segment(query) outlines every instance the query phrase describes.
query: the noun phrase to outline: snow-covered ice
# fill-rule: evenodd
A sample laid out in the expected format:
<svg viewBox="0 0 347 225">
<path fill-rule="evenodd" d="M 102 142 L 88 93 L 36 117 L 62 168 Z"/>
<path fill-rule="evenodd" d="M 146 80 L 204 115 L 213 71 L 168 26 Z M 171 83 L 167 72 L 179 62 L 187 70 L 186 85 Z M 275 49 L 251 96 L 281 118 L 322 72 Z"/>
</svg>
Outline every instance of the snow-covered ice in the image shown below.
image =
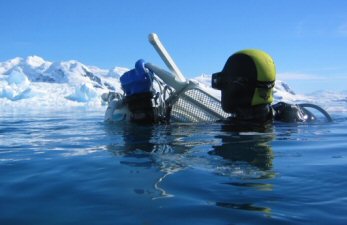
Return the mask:
<svg viewBox="0 0 347 225">
<path fill-rule="evenodd" d="M 85 65 L 75 60 L 56 62 L 47 61 L 37 56 L 30 56 L 24 59 L 18 57 L 4 62 L 0 62 L 0 110 L 61 110 L 78 107 L 90 110 L 104 110 L 105 106 L 102 102 L 101 95 L 110 91 L 117 91 L 121 92 L 119 81 L 119 77 L 129 69 L 119 67 L 115 67 L 108 70 Z"/>
<path fill-rule="evenodd" d="M 115 67 L 108 69 L 99 68 L 95 66 L 88 66 L 75 60 L 56 62 L 47 61 L 38 56 L 30 56 L 26 58 L 17 57 L 0 63 L 0 110 L 64 110 L 74 108 L 82 108 L 88 110 L 105 110 L 106 105 L 102 102 L 101 95 L 110 91 L 113 91 L 122 93 L 119 80 L 120 76 L 129 69 L 122 67 Z M 306 95 L 296 94 L 286 83 L 277 80 L 274 90 L 274 98 L 276 102 L 283 101 L 293 103 L 309 102 L 321 105 L 330 112 L 347 111 L 347 92 L 342 92 L 338 93 L 332 92 L 322 91 Z M 220 92 L 210 88 L 211 75 L 201 75 L 193 79 L 201 84 L 208 92 L 220 99 Z"/>
</svg>

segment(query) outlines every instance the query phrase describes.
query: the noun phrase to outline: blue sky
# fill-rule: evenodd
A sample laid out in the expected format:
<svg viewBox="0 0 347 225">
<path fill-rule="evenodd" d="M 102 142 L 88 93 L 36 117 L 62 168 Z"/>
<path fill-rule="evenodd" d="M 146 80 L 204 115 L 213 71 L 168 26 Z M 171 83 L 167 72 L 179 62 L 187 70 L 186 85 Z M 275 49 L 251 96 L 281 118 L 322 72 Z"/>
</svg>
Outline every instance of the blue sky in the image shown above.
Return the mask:
<svg viewBox="0 0 347 225">
<path fill-rule="evenodd" d="M 257 48 L 268 52 L 274 59 L 277 67 L 278 79 L 285 81 L 297 92 L 304 93 L 320 90 L 347 90 L 347 1 L 341 0 L 318 1 L 306 0 L 293 0 L 289 1 L 279 0 L 245 0 L 241 1 L 223 0 L 177 0 L 173 1 L 155 0 L 33 0 L 29 1 L 15 0 L 8 1 L 0 0 L 0 62 L 19 56 L 37 55 L 51 61 L 58 61 L 74 59 L 88 65 L 93 65 L 103 68 L 118 66 L 131 68 L 136 60 L 141 58 L 164 67 L 159 57 L 147 40 L 148 33 L 156 32 L 186 77 L 193 77 L 203 74 L 210 74 L 221 70 L 227 58 L 236 51 L 247 48 Z"/>
</svg>

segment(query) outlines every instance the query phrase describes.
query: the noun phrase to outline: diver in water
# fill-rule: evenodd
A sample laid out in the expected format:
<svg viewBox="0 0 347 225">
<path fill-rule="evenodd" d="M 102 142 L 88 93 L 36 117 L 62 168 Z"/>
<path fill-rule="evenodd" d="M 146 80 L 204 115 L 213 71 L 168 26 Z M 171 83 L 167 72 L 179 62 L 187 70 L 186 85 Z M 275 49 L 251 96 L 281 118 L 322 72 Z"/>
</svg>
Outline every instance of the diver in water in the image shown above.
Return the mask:
<svg viewBox="0 0 347 225">
<path fill-rule="evenodd" d="M 125 95 L 113 92 L 103 95 L 102 97 L 104 101 L 109 103 L 105 115 L 105 121 L 126 121 L 141 124 L 149 124 L 168 123 L 170 118 L 170 107 L 165 104 L 159 92 L 156 92 L 153 86 L 153 81 L 156 79 L 154 75 L 150 70 L 146 68 L 144 60 L 138 60 L 135 64 L 135 68 L 125 72 L 120 78 L 120 82 Z"/>
<path fill-rule="evenodd" d="M 276 74 L 275 65 L 273 59 L 266 53 L 260 50 L 252 49 L 248 49 L 236 53 L 230 56 L 221 72 L 212 75 L 212 87 L 221 91 L 221 106 L 223 111 L 231 115 L 225 122 L 236 124 L 240 123 L 249 126 L 266 124 L 273 121 L 292 122 L 310 122 L 317 119 L 306 107 L 310 107 L 319 111 L 331 122 L 331 118 L 321 107 L 311 104 L 290 104 L 282 102 L 272 105 L 273 99 L 273 89 L 275 84 Z M 135 68 L 123 74 L 120 78 L 121 85 L 125 95 L 112 96 L 108 94 L 105 98 L 114 97 L 109 101 L 109 106 L 104 117 L 114 121 L 128 121 L 141 124 L 147 124 L 168 123 L 172 116 L 171 109 L 180 94 L 171 90 L 167 85 L 163 85 L 164 89 L 158 93 L 155 89 L 153 83 L 155 81 L 160 83 L 152 71 L 146 67 L 146 63 L 142 60 L 138 60 L 135 65 Z M 164 96 L 167 92 L 172 95 L 169 99 Z M 193 99 L 193 101 L 201 101 L 198 99 Z M 166 99 L 175 100 L 170 102 Z"/>
<path fill-rule="evenodd" d="M 275 84 L 276 72 L 274 61 L 268 54 L 260 50 L 252 49 L 248 49 L 236 53 L 229 57 L 222 71 L 212 75 L 212 87 L 221 91 L 221 100 L 222 108 L 225 112 L 233 114 L 227 121 L 236 122 L 265 123 L 275 120 L 286 122 L 308 122 L 313 121 L 317 118 L 309 111 L 304 107 L 309 107 L 314 108 L 327 117 L 328 121 L 332 121 L 330 117 L 324 110 L 317 106 L 312 104 L 290 104 L 282 102 L 272 105 L 273 99 L 273 89 Z"/>
</svg>

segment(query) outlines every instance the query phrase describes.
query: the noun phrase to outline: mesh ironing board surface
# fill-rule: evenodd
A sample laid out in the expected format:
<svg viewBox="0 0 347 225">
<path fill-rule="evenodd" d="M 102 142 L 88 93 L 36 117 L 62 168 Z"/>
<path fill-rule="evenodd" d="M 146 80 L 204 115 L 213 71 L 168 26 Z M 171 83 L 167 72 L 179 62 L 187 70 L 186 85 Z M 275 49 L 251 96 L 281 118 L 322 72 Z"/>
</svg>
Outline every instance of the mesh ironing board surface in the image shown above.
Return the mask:
<svg viewBox="0 0 347 225">
<path fill-rule="evenodd" d="M 178 99 L 174 102 L 171 113 L 171 120 L 181 122 L 213 122 L 218 120 L 227 118 L 229 115 L 222 110 L 221 105 L 219 101 L 202 90 L 198 87 L 196 87 L 185 91 L 179 94 Z"/>
</svg>

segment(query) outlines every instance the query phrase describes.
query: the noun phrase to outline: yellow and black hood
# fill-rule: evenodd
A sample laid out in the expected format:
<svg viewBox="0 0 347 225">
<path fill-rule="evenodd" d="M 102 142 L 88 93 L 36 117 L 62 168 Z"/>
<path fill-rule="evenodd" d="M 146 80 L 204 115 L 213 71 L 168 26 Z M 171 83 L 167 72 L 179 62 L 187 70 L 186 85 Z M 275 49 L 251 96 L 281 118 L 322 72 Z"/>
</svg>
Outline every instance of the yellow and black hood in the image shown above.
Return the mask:
<svg viewBox="0 0 347 225">
<path fill-rule="evenodd" d="M 273 99 L 273 95 L 272 90 L 274 86 L 276 75 L 275 65 L 273 60 L 270 55 L 269 55 L 263 51 L 255 49 L 248 49 L 237 52 L 229 57 L 222 71 L 212 75 L 212 87 L 222 91 L 222 106 L 223 110 L 230 113 L 234 112 L 235 108 L 255 106 L 259 105 L 272 103 Z"/>
</svg>

